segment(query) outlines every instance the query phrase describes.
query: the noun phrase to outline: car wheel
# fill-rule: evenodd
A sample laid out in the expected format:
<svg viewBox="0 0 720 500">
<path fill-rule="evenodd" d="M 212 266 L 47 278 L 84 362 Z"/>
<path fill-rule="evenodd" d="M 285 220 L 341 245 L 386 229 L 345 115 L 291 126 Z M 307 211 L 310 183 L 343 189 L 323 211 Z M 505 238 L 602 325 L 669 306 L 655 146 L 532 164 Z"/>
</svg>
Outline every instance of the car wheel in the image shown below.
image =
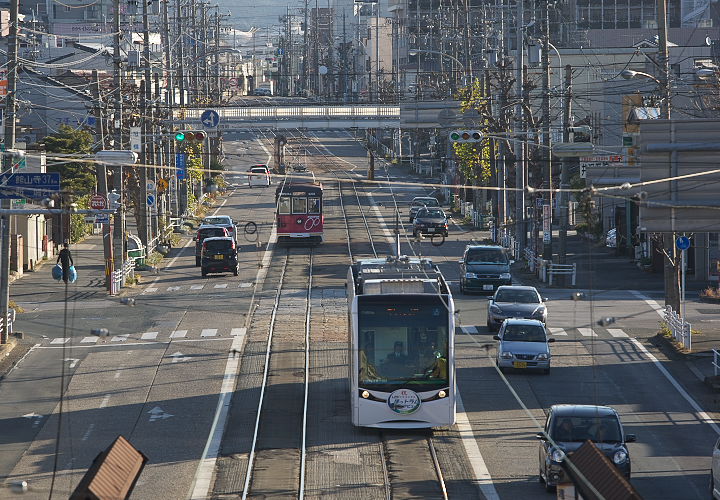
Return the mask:
<svg viewBox="0 0 720 500">
<path fill-rule="evenodd" d="M 557 490 L 556 489 L 555 485 L 551 485 L 547 479 L 549 477 L 547 471 L 547 467 L 545 470 L 545 478 L 544 484 L 546 492 L 551 493 L 555 492 Z"/>
<path fill-rule="evenodd" d="M 238 270 L 236 267 L 233 272 L 234 277 L 235 276 L 238 276 L 239 272 L 238 274 Z"/>
<path fill-rule="evenodd" d="M 195 262 L 195 266 L 198 267 L 201 265 L 201 261 L 200 257 L 196 257 Z"/>
<path fill-rule="evenodd" d="M 550 374 L 550 368 L 547 368 L 543 370 L 543 374 L 548 375 Z"/>
</svg>

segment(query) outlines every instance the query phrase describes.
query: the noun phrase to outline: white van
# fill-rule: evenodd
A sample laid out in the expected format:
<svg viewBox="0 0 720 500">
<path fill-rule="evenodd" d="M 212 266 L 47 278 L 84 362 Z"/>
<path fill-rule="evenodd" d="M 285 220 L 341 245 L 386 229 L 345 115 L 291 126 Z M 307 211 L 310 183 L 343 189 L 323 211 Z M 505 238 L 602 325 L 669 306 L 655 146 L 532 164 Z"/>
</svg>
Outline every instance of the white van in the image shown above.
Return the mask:
<svg viewBox="0 0 720 500">
<path fill-rule="evenodd" d="M 271 183 L 270 178 L 270 173 L 268 167 L 265 165 L 253 165 L 250 169 L 248 175 L 248 183 L 250 187 L 255 186 L 270 186 Z"/>
</svg>

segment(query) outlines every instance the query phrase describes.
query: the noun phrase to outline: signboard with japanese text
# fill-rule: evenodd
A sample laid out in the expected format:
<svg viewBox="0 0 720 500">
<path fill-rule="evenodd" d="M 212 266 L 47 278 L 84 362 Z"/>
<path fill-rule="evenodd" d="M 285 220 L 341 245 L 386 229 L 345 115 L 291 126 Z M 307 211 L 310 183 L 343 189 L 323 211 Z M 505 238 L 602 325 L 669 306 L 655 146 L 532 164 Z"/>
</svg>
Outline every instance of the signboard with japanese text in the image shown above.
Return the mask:
<svg viewBox="0 0 720 500">
<path fill-rule="evenodd" d="M 581 157 L 579 158 L 580 170 L 580 178 L 586 178 L 588 168 L 603 168 L 620 167 L 624 166 L 624 155 L 609 155 L 607 156 L 597 156 Z"/>
</svg>

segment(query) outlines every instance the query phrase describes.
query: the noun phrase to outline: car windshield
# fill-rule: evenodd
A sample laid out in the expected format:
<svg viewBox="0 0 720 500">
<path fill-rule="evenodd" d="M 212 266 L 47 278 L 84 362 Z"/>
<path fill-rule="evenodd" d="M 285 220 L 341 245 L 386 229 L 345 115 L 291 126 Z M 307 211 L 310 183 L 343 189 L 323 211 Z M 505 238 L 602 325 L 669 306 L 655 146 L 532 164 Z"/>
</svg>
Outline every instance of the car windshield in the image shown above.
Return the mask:
<svg viewBox="0 0 720 500">
<path fill-rule="evenodd" d="M 502 249 L 486 248 L 476 249 L 478 248 L 468 250 L 465 260 L 467 264 L 508 264 L 508 260 L 506 254 Z"/>
<path fill-rule="evenodd" d="M 205 246 L 206 250 L 211 251 L 220 251 L 224 252 L 232 250 L 232 242 L 225 240 L 211 240 L 205 242 Z"/>
<path fill-rule="evenodd" d="M 252 167 L 251 172 L 256 173 L 266 173 L 266 169 L 264 168 L 253 168 Z"/>
<path fill-rule="evenodd" d="M 212 217 L 207 217 L 202 221 L 205 223 L 209 224 L 230 225 L 231 221 L 229 217 L 225 216 L 220 216 L 214 217 L 210 216 Z"/>
<path fill-rule="evenodd" d="M 444 218 L 444 212 L 440 209 L 431 209 L 425 208 L 418 211 L 418 218 L 424 217 L 429 218 Z"/>
<path fill-rule="evenodd" d="M 515 325 L 511 324 L 506 326 L 505 330 L 502 337 L 502 341 L 525 342 L 546 342 L 547 339 L 545 331 L 543 327 L 539 325 Z"/>
<path fill-rule="evenodd" d="M 226 236 L 225 230 L 222 228 L 207 228 L 209 229 L 204 229 L 200 231 L 200 238 L 203 239 L 211 237 L 221 237 Z"/>
<path fill-rule="evenodd" d="M 537 293 L 532 290 L 511 290 L 507 289 L 498 291 L 494 300 L 497 302 L 528 303 L 539 303 L 540 301 Z"/>
<path fill-rule="evenodd" d="M 414 205 L 412 206 L 422 206 L 435 207 L 439 206 L 439 204 L 437 200 L 433 198 L 424 198 L 422 199 L 414 200 L 412 204 Z"/>
<path fill-rule="evenodd" d="M 583 442 L 589 439 L 595 442 L 606 443 L 617 443 L 621 441 L 621 431 L 619 421 L 614 415 L 601 416 L 563 416 L 556 419 L 550 435 L 554 441 L 563 442 Z"/>
</svg>

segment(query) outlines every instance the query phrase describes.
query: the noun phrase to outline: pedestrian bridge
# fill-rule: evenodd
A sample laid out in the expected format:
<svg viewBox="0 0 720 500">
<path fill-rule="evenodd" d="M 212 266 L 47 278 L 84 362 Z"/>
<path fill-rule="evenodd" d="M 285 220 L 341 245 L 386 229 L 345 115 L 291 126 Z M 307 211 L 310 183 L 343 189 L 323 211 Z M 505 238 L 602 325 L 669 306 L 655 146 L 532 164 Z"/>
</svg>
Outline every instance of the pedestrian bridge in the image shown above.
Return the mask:
<svg viewBox="0 0 720 500">
<path fill-rule="evenodd" d="M 377 128 L 438 128 L 462 126 L 467 117 L 461 116 L 459 101 L 409 101 L 398 105 L 298 105 L 280 106 L 222 107 L 214 109 L 220 115 L 219 130 L 231 131 L 255 128 L 282 129 L 312 129 L 316 130 L 358 128 L 362 129 Z M 182 108 L 174 111 L 175 124 L 188 128 L 202 127 L 200 116 L 206 108 Z"/>
</svg>

